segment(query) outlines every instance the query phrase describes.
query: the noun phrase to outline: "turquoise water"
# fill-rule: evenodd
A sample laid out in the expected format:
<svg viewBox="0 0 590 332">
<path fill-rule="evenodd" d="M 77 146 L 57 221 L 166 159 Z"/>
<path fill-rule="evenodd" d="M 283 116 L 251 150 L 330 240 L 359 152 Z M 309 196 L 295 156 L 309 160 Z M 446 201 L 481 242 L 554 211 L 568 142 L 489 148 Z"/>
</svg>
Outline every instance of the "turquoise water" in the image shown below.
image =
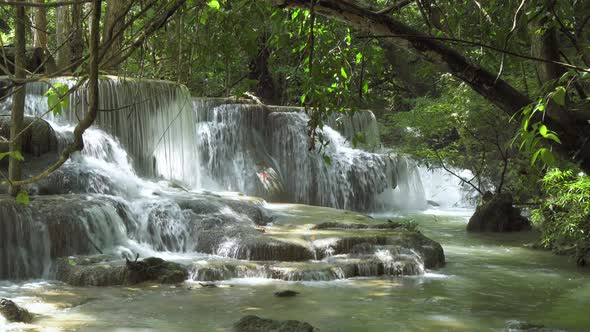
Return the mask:
<svg viewBox="0 0 590 332">
<path fill-rule="evenodd" d="M 229 331 L 233 323 L 244 315 L 253 314 L 268 318 L 305 320 L 323 331 L 503 331 L 508 321 L 518 320 L 541 324 L 556 330 L 573 331 L 588 331 L 590 324 L 590 273 L 576 269 L 574 262 L 547 252 L 529 249 L 525 244 L 534 242 L 535 234 L 470 235 L 464 231 L 470 210 L 438 211 L 433 210 L 411 216 L 418 221 L 422 232 L 443 244 L 448 266 L 419 277 L 357 279 L 327 282 L 307 282 L 295 283 L 257 279 L 239 279 L 220 283 L 218 288 L 203 288 L 194 283 L 175 287 L 150 285 L 135 287 L 77 288 L 44 281 L 17 283 L 0 282 L 0 296 L 9 296 L 39 315 L 33 325 L 10 324 L 0 321 L 0 329 L 58 331 Z M 285 289 L 296 290 L 302 294 L 293 298 L 276 298 L 272 292 Z"/>
</svg>

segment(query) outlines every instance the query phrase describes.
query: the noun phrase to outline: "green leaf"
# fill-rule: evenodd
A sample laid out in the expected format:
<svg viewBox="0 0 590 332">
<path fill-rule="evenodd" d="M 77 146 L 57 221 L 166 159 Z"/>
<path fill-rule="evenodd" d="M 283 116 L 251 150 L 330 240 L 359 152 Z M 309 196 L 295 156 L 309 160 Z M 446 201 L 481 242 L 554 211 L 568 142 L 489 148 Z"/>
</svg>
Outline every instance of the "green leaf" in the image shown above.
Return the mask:
<svg viewBox="0 0 590 332">
<path fill-rule="evenodd" d="M 548 128 L 544 125 L 541 125 L 540 129 L 539 127 L 539 133 L 544 137 L 546 137 L 548 132 Z"/>
<path fill-rule="evenodd" d="M 345 67 L 341 67 L 340 73 L 343 78 L 347 79 L 348 77 L 348 75 L 345 69 L 343 68 Z"/>
<path fill-rule="evenodd" d="M 24 161 L 24 157 L 21 153 L 20 151 L 15 151 L 13 152 L 8 152 L 0 153 L 0 160 L 4 159 L 6 157 L 10 157 L 17 160 L 22 161 Z"/>
<path fill-rule="evenodd" d="M 555 133 L 550 133 L 545 136 L 543 136 L 547 139 L 552 140 L 557 143 L 560 144 L 561 144 L 561 142 L 557 135 L 553 134 Z"/>
<path fill-rule="evenodd" d="M 332 165 L 332 161 L 330 157 L 327 155 L 323 155 L 323 159 L 325 163 L 329 166 Z"/>
<path fill-rule="evenodd" d="M 545 148 L 540 148 L 542 149 L 537 150 L 534 154 L 531 161 L 531 165 L 534 165 L 539 156 Z"/>
<path fill-rule="evenodd" d="M 368 81 L 365 81 L 363 87 L 363 93 L 367 94 L 369 90 L 369 86 Z"/>
<path fill-rule="evenodd" d="M 552 98 L 554 102 L 561 106 L 565 106 L 566 89 L 562 86 L 558 86 L 553 93 L 553 94 Z"/>
<path fill-rule="evenodd" d="M 361 62 L 363 58 L 363 54 L 359 52 L 358 54 L 357 52 L 356 59 L 357 64 L 361 63 Z"/>
<path fill-rule="evenodd" d="M 68 260 L 68 264 L 72 266 L 76 266 L 77 264 L 75 260 L 76 259 L 70 258 Z"/>
<path fill-rule="evenodd" d="M 20 190 L 17 195 L 16 198 L 17 203 L 24 205 L 28 205 L 30 202 L 30 200 L 28 194 L 25 190 Z"/>
<path fill-rule="evenodd" d="M 219 10 L 220 8 L 220 3 L 216 0 L 212 0 L 208 2 L 208 6 L 211 8 L 216 9 L 214 10 Z"/>
</svg>

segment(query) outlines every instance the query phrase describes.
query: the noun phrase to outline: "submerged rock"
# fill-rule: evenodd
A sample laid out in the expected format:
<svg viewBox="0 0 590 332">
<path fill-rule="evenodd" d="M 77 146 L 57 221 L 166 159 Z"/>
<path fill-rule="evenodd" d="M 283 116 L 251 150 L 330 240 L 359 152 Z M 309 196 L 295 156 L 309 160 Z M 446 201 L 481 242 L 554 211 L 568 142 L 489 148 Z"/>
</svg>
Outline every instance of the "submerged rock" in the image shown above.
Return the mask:
<svg viewBox="0 0 590 332">
<path fill-rule="evenodd" d="M 492 195 L 488 192 L 483 198 L 481 204 L 477 207 L 473 216 L 471 217 L 467 226 L 467 231 L 472 232 L 504 232 L 525 231 L 531 229 L 531 225 L 529 220 L 521 215 L 521 210 L 513 206 L 513 200 L 511 195 L 505 193 Z"/>
<path fill-rule="evenodd" d="M 308 323 L 294 320 L 282 321 L 261 318 L 253 315 L 249 315 L 244 317 L 234 325 L 234 331 L 237 332 L 312 332 L 316 330 Z"/>
<path fill-rule="evenodd" d="M 386 223 L 374 224 L 366 224 L 346 223 L 330 222 L 326 222 L 318 224 L 313 227 L 314 230 L 331 229 L 391 229 L 395 229 L 402 226 L 402 224 L 398 222 L 390 221 Z"/>
<path fill-rule="evenodd" d="M 507 332 L 558 332 L 561 330 L 557 330 L 545 327 L 544 325 L 532 323 L 525 321 L 513 320 L 507 322 L 507 325 L 504 331 Z"/>
<path fill-rule="evenodd" d="M 19 306 L 12 301 L 8 299 L 2 298 L 0 301 L 0 313 L 4 318 L 10 322 L 15 322 L 30 323 L 33 319 L 33 315 L 27 310 Z"/>
<path fill-rule="evenodd" d="M 295 291 L 290 290 L 286 290 L 284 291 L 279 291 L 274 293 L 275 296 L 280 297 L 293 297 L 298 295 L 300 293 Z"/>
</svg>

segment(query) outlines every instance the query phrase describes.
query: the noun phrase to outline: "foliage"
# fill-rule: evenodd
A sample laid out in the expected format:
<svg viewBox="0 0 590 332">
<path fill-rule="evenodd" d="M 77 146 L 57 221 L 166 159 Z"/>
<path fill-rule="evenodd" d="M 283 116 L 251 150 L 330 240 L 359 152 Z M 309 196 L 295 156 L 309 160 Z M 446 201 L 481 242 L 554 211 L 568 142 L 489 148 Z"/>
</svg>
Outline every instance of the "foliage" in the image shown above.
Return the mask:
<svg viewBox="0 0 590 332">
<path fill-rule="evenodd" d="M 401 223 L 402 227 L 408 231 L 412 232 L 416 232 L 418 233 L 420 232 L 419 228 L 419 224 L 415 219 L 411 218 L 409 218 L 401 220 Z"/>
<path fill-rule="evenodd" d="M 467 86 L 448 75 L 443 75 L 437 84 L 441 92 L 439 98 L 425 97 L 415 99 L 412 109 L 408 112 L 400 112 L 391 114 L 382 121 L 387 134 L 396 133 L 397 147 L 400 151 L 411 155 L 430 168 L 445 168 L 450 171 L 465 169 L 471 171 L 472 177 L 463 177 L 464 181 L 469 181 L 476 191 L 482 193 L 488 190 L 503 190 L 511 192 L 516 200 L 525 201 L 538 190 L 529 183 L 535 183 L 538 178 L 538 171 L 531 169 L 525 156 L 520 155 L 510 144 L 517 129 L 516 123 L 510 123 L 510 119 L 500 114 L 488 103 Z"/>
<path fill-rule="evenodd" d="M 533 210 L 533 221 L 541 225 L 542 234 L 541 243 L 543 247 L 557 250 L 580 249 L 590 245 L 590 177 L 572 170 L 550 169 L 542 180 L 544 192 L 544 199 L 539 207 Z"/>
</svg>

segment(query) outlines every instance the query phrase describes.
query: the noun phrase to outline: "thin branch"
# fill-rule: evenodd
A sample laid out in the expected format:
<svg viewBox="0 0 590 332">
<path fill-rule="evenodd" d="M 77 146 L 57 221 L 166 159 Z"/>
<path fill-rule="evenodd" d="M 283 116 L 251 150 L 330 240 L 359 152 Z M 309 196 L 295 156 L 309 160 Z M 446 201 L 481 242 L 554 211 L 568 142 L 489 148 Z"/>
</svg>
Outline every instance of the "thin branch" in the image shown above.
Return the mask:
<svg viewBox="0 0 590 332">
<path fill-rule="evenodd" d="M 444 162 L 442 158 L 437 151 L 434 152 L 439 160 L 441 167 L 446 171 L 459 179 L 463 182 L 468 184 L 469 185 L 479 193 L 483 196 L 483 193 L 481 189 L 474 185 L 471 181 L 467 180 L 454 172 L 446 167 Z"/>
<path fill-rule="evenodd" d="M 383 14 L 392 12 L 397 11 L 410 4 L 415 0 L 403 0 L 393 4 L 390 6 L 376 12 L 378 14 Z"/>
</svg>

